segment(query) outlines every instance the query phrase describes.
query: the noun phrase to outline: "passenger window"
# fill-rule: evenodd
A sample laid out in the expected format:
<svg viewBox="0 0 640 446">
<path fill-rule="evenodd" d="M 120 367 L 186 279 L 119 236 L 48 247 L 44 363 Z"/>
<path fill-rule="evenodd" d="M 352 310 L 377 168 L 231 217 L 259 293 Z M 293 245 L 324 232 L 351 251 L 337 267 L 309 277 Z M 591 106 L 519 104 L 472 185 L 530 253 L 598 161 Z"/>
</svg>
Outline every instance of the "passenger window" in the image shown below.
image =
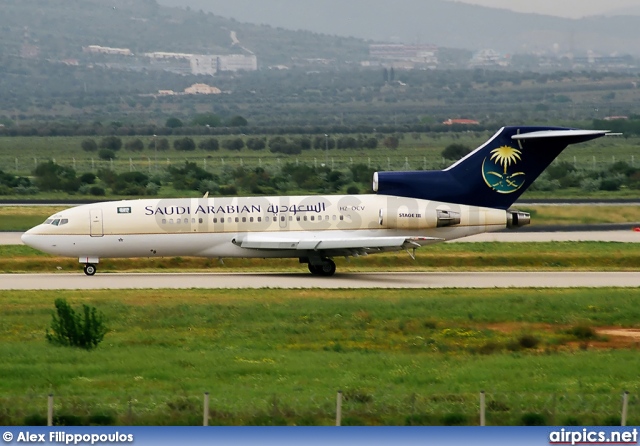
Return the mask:
<svg viewBox="0 0 640 446">
<path fill-rule="evenodd" d="M 201 218 L 199 218 L 199 223 L 202 224 L 203 223 L 203 219 Z"/>
<path fill-rule="evenodd" d="M 340 221 L 342 221 L 344 220 L 344 216 L 342 215 L 340 215 L 340 219 L 339 217 Z"/>
<path fill-rule="evenodd" d="M 192 224 L 195 224 L 195 218 L 192 218 Z"/>
<path fill-rule="evenodd" d="M 293 221 L 293 217 L 291 216 L 289 216 L 289 221 Z"/>
<path fill-rule="evenodd" d="M 307 221 L 307 216 L 304 216 L 303 219 L 305 221 Z"/>
<path fill-rule="evenodd" d="M 216 218 L 214 218 L 213 221 L 214 224 L 218 222 L 218 219 Z"/>
<path fill-rule="evenodd" d="M 242 222 L 245 223 L 246 223 L 247 220 L 246 217 L 242 217 Z"/>
<path fill-rule="evenodd" d="M 311 221 L 315 221 L 315 216 L 312 216 L 310 217 Z"/>
<path fill-rule="evenodd" d="M 237 217 L 235 217 L 235 222 L 238 223 L 239 222 L 239 218 Z"/>
<path fill-rule="evenodd" d="M 329 221 L 329 217 L 327 214 L 325 217 L 325 221 Z"/>
<path fill-rule="evenodd" d="M 257 220 L 258 222 L 262 222 L 262 217 L 258 217 Z"/>
<path fill-rule="evenodd" d="M 225 221 L 224 217 L 223 219 L 222 217 L 220 220 L 221 223 L 224 223 Z"/>
<path fill-rule="evenodd" d="M 167 222 L 167 220 L 166 219 L 162 219 L 162 224 L 166 224 Z"/>
<path fill-rule="evenodd" d="M 333 215 L 332 218 L 333 221 L 336 221 L 337 218 L 336 215 Z"/>
<path fill-rule="evenodd" d="M 298 222 L 301 221 L 301 217 L 299 216 L 297 216 L 296 219 Z"/>
<path fill-rule="evenodd" d="M 285 222 L 285 216 L 281 216 L 281 222 Z"/>
<path fill-rule="evenodd" d="M 265 222 L 268 222 L 266 223 L 270 222 L 270 219 L 267 215 L 267 217 L 265 217 Z"/>
<path fill-rule="evenodd" d="M 169 224 L 173 224 L 174 223 L 173 219 L 169 219 Z"/>
<path fill-rule="evenodd" d="M 252 217 L 250 217 L 250 223 L 253 223 L 254 222 L 254 218 Z"/>
</svg>

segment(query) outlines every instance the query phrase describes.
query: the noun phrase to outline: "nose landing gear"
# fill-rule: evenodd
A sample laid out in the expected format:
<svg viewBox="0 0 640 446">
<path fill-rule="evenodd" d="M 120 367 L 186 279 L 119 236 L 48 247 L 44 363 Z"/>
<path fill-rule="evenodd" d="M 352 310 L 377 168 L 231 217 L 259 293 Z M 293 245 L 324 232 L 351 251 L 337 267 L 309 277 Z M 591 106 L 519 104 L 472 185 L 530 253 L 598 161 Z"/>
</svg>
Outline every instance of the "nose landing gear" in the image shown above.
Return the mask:
<svg viewBox="0 0 640 446">
<path fill-rule="evenodd" d="M 88 276 L 94 276 L 97 270 L 96 266 L 92 264 L 85 264 L 84 269 L 84 273 Z"/>
</svg>

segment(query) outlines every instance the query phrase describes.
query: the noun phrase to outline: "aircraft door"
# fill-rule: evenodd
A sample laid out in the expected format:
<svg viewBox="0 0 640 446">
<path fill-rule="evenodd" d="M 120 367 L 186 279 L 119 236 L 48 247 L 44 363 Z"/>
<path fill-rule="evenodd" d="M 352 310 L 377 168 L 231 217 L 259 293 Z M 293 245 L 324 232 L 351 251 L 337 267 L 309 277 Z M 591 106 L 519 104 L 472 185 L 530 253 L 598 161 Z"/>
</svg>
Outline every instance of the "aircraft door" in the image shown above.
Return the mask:
<svg viewBox="0 0 640 446">
<path fill-rule="evenodd" d="M 289 217 L 288 214 L 279 214 L 281 215 L 277 216 L 279 224 L 279 228 L 284 229 L 286 229 L 288 226 L 288 221 Z"/>
<path fill-rule="evenodd" d="M 103 232 L 102 209 L 92 209 L 90 212 L 90 233 L 91 237 L 101 237 L 105 234 Z"/>
</svg>

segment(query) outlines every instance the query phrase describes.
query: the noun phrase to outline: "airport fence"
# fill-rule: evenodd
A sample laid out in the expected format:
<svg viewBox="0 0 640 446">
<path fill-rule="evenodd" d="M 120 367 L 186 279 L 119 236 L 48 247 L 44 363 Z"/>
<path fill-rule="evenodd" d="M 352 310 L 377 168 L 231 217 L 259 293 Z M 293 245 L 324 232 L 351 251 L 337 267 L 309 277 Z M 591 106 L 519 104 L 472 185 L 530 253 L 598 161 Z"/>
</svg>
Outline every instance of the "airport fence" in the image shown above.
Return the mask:
<svg viewBox="0 0 640 446">
<path fill-rule="evenodd" d="M 17 175 L 28 176 L 39 163 L 51 160 L 62 166 L 72 168 L 78 173 L 95 172 L 102 169 L 110 169 L 117 173 L 131 172 L 136 171 L 151 175 L 163 172 L 170 166 L 181 166 L 188 161 L 212 173 L 221 174 L 225 169 L 243 167 L 251 169 L 261 167 L 277 173 L 287 163 L 317 167 L 327 166 L 334 170 L 346 170 L 356 164 L 365 165 L 370 168 L 388 171 L 419 170 L 439 170 L 447 167 L 452 163 L 438 156 L 336 156 L 312 156 L 262 157 L 257 156 L 211 157 L 196 156 L 180 158 L 172 158 L 148 156 L 124 157 L 113 160 L 104 160 L 88 157 L 63 157 L 47 158 L 8 156 L 0 156 L 0 170 Z M 562 156 L 557 160 L 569 163 L 581 170 L 604 170 L 621 160 L 633 167 L 640 166 L 640 161 L 634 154 L 625 157 L 607 156 Z"/>
<path fill-rule="evenodd" d="M 359 391 L 339 391 L 335 394 L 302 396 L 274 395 L 249 401 L 228 395 L 209 393 L 198 395 L 177 395 L 171 398 L 140 395 L 111 394 L 107 397 L 54 395 L 0 396 L 0 425 L 227 425 L 502 425 L 631 425 L 640 423 L 640 402 L 638 395 L 605 393 L 597 394 L 559 393 L 555 394 L 482 392 L 477 393 L 381 395 Z"/>
</svg>

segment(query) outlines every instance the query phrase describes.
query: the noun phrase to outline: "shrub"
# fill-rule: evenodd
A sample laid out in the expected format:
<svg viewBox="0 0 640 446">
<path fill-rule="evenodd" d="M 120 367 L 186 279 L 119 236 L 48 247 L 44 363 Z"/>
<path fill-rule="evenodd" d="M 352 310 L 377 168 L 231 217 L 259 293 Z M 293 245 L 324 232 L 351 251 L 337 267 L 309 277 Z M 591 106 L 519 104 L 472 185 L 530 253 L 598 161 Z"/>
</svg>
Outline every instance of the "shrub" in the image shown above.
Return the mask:
<svg viewBox="0 0 640 446">
<path fill-rule="evenodd" d="M 219 143 L 217 139 L 213 138 L 209 138 L 200 142 L 198 147 L 203 150 L 208 151 L 218 151 L 219 149 Z"/>
<path fill-rule="evenodd" d="M 173 144 L 176 151 L 193 151 L 196 149 L 196 145 L 192 138 L 187 137 L 183 137 L 185 138 L 175 140 Z"/>
<path fill-rule="evenodd" d="M 602 426 L 621 426 L 622 422 L 621 421 L 621 417 L 619 416 L 613 415 L 605 418 L 602 424 Z"/>
<path fill-rule="evenodd" d="M 144 150 L 144 144 L 140 139 L 136 138 L 127 142 L 125 145 L 126 150 L 130 151 L 139 152 Z"/>
<path fill-rule="evenodd" d="M 582 424 L 578 418 L 571 416 L 569 416 L 563 420 L 561 424 L 561 425 L 566 426 L 581 426 Z"/>
<path fill-rule="evenodd" d="M 518 343 L 522 348 L 529 349 L 536 348 L 540 342 L 539 339 L 532 335 L 523 335 L 518 339 Z"/>
<path fill-rule="evenodd" d="M 445 415 L 442 419 L 442 424 L 446 426 L 459 426 L 467 424 L 467 419 L 466 415 L 459 413 L 451 413 Z"/>
<path fill-rule="evenodd" d="M 108 414 L 103 414 L 99 413 L 97 414 L 93 414 L 89 416 L 88 420 L 90 425 L 99 426 L 111 426 L 116 424 L 116 419 L 114 415 Z"/>
<path fill-rule="evenodd" d="M 523 426 L 546 426 L 546 419 L 543 414 L 533 413 L 526 413 L 522 416 L 521 421 Z"/>
<path fill-rule="evenodd" d="M 567 332 L 572 335 L 581 340 L 594 339 L 596 335 L 595 331 L 591 327 L 583 325 L 579 325 L 572 328 Z"/>
<path fill-rule="evenodd" d="M 24 425 L 29 426 L 46 426 L 47 424 L 47 419 L 45 416 L 35 413 L 37 414 L 33 414 L 27 415 L 24 419 Z"/>
<path fill-rule="evenodd" d="M 46 338 L 50 343 L 63 346 L 69 346 L 82 348 L 90 350 L 96 347 L 103 339 L 107 331 L 102 314 L 98 312 L 96 308 L 87 305 L 83 305 L 83 316 L 75 312 L 67 302 L 60 298 L 55 301 L 56 312 L 53 316 L 50 333 L 47 329 Z"/>
<path fill-rule="evenodd" d="M 119 151 L 122 147 L 122 141 L 119 137 L 113 136 L 107 136 L 102 139 L 100 143 L 100 148 L 105 149 L 106 149 L 116 152 L 114 151 Z"/>
<path fill-rule="evenodd" d="M 86 139 L 82 141 L 81 146 L 84 151 L 89 152 L 94 152 L 98 150 L 98 146 L 94 139 Z"/>
<path fill-rule="evenodd" d="M 98 154 L 100 159 L 105 160 L 111 160 L 116 158 L 116 157 L 115 153 L 111 150 L 107 149 L 101 149 Z"/>
<path fill-rule="evenodd" d="M 449 160 L 458 160 L 469 154 L 471 150 L 467 147 L 461 144 L 451 144 L 445 148 L 441 154 L 444 159 Z"/>
<path fill-rule="evenodd" d="M 99 186 L 93 186 L 89 188 L 89 193 L 94 196 L 104 196 L 107 194 L 106 193 L 105 189 Z"/>
</svg>

